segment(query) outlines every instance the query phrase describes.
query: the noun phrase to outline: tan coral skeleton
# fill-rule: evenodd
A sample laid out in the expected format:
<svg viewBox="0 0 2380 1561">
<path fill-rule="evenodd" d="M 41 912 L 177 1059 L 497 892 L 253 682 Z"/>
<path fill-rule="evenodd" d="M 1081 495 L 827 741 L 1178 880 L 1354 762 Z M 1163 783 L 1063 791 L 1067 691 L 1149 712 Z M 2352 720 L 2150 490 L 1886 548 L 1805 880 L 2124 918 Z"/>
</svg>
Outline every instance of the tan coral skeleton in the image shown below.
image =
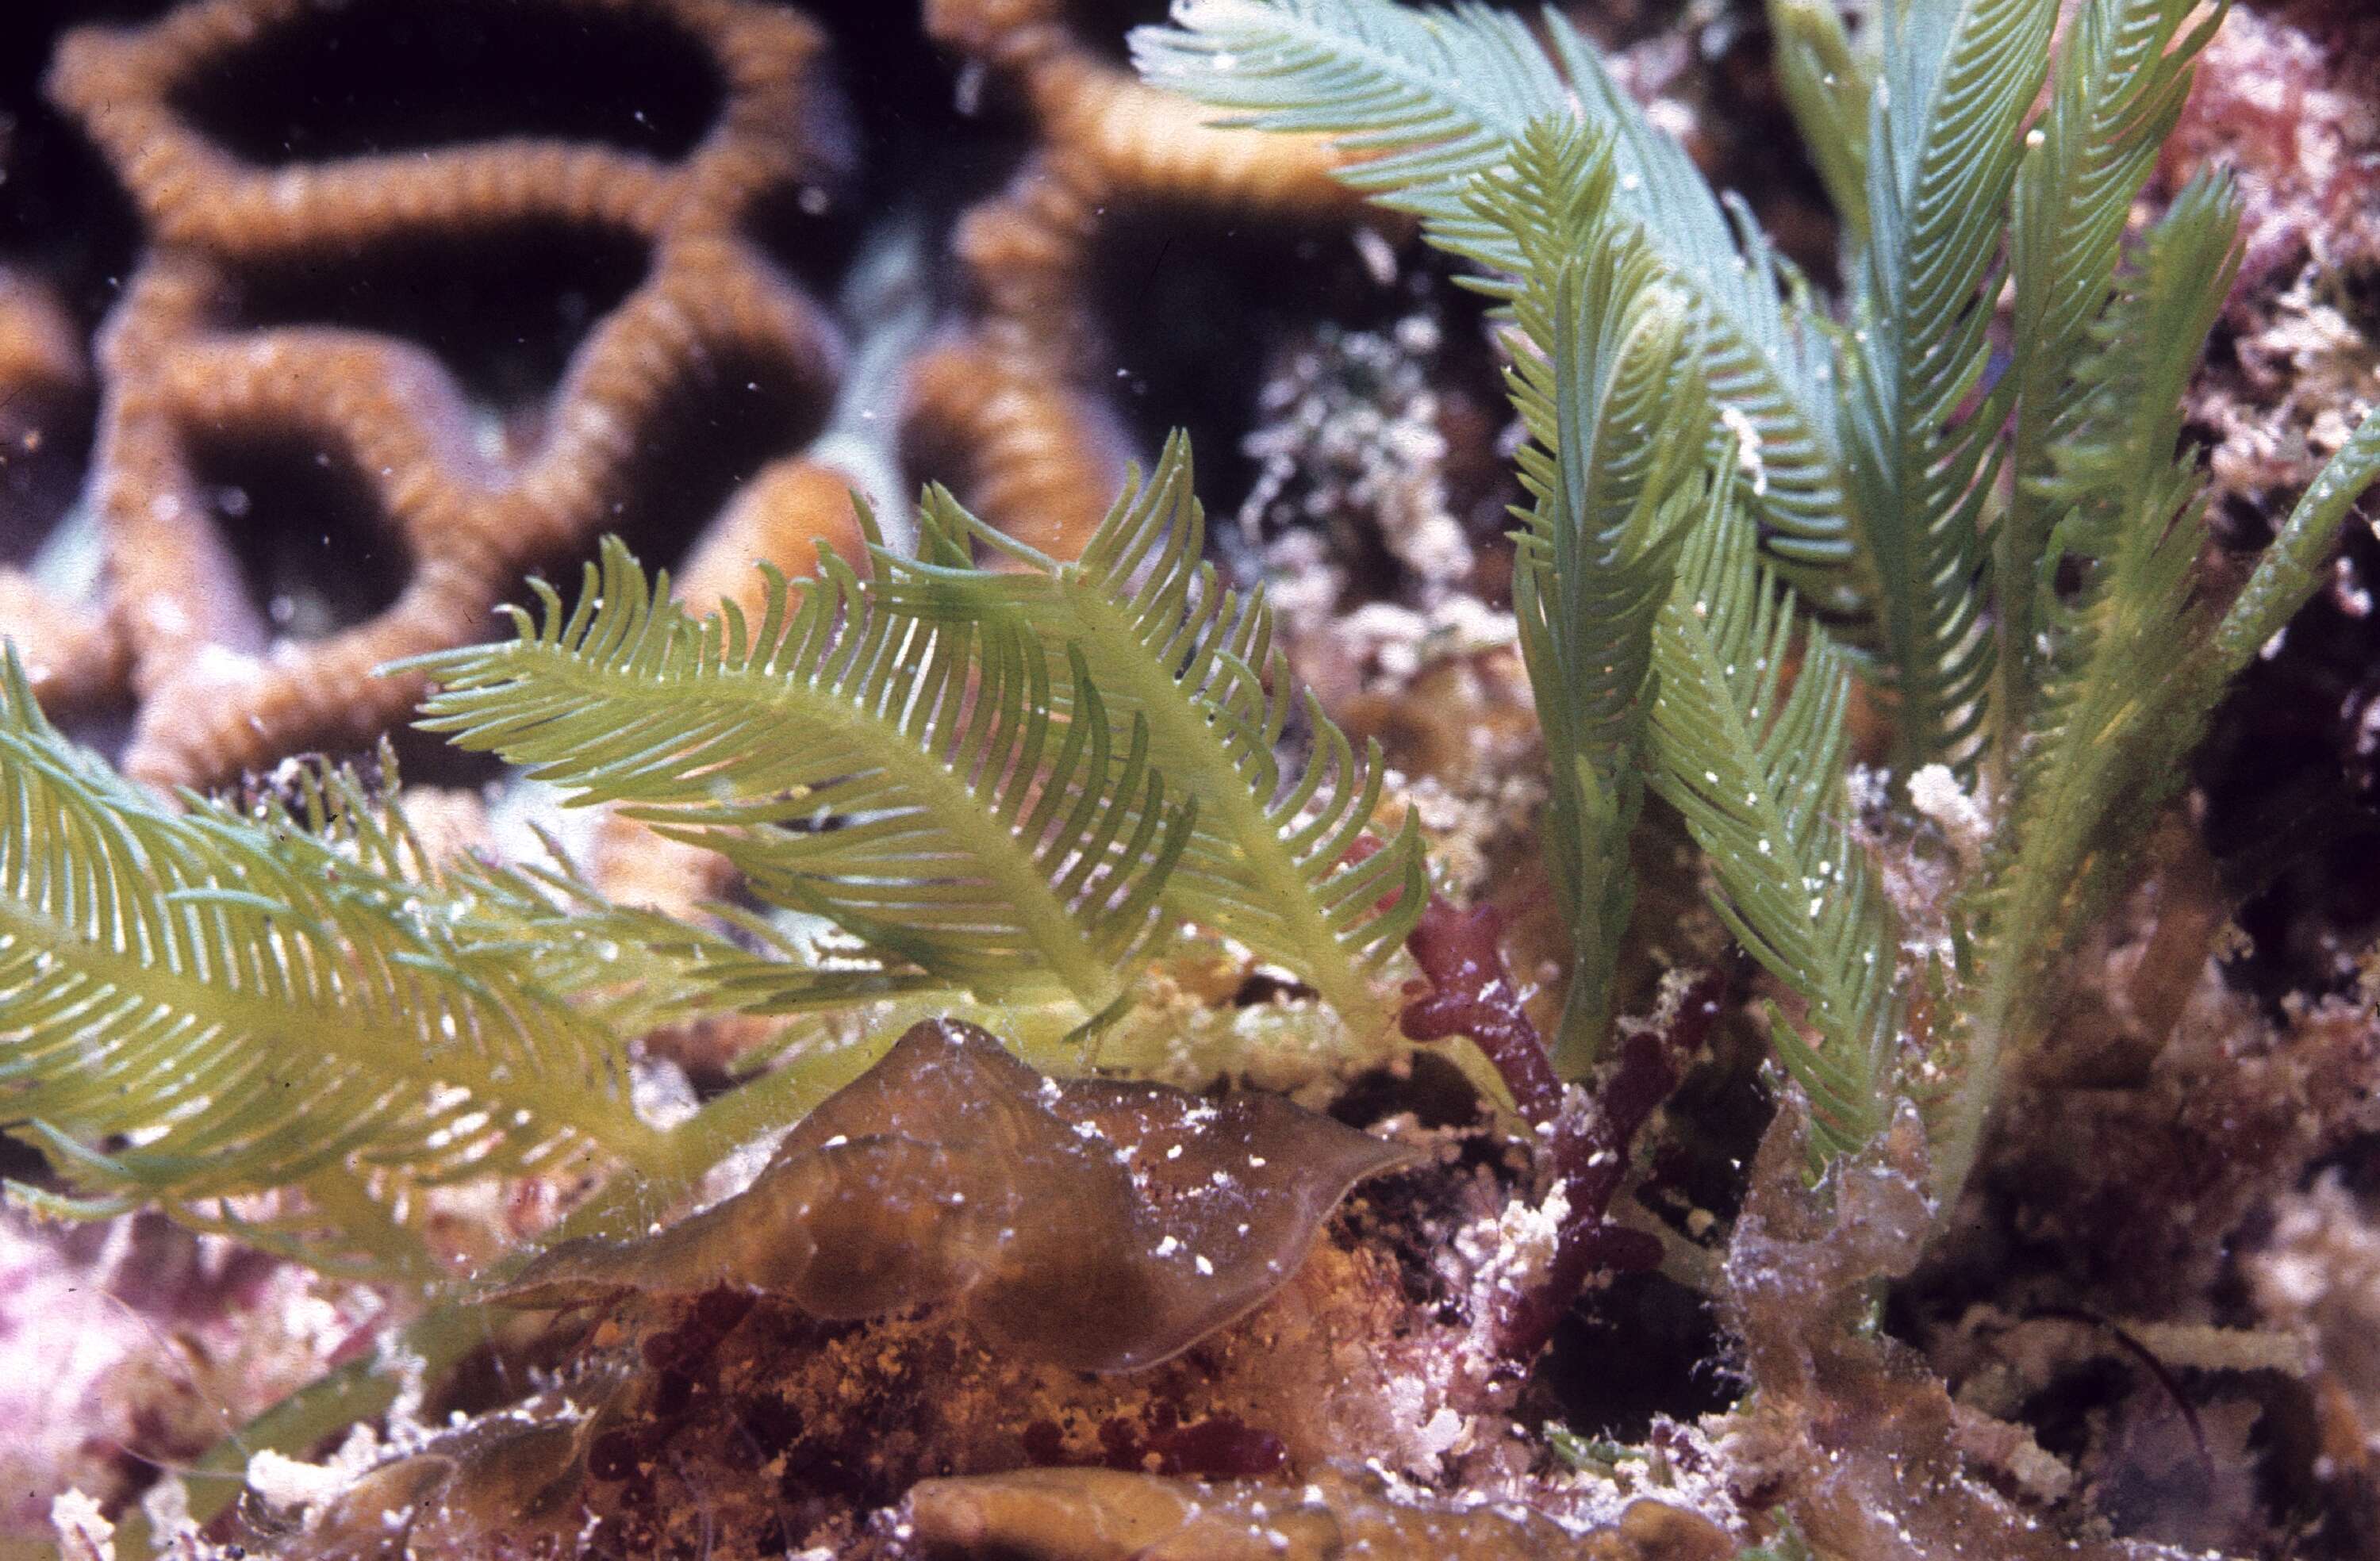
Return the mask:
<svg viewBox="0 0 2380 1561">
<path fill-rule="evenodd" d="M 823 405 L 840 369 L 843 345 L 826 313 L 738 232 L 759 197 L 832 173 L 840 154 L 818 120 L 822 33 L 800 15 L 743 0 L 654 0 L 650 8 L 699 46 L 722 82 L 720 111 L 701 140 L 676 163 L 592 143 L 516 138 L 262 168 L 210 141 L 176 106 L 176 90 L 313 13 L 306 0 L 198 0 L 140 30 L 81 29 L 63 40 L 48 84 L 54 98 L 80 119 L 132 192 L 155 243 L 102 343 L 104 393 L 93 486 L 140 709 L 127 768 L 154 780 L 211 780 L 310 742 L 352 740 L 403 716 L 418 689 L 369 672 L 385 659 L 468 641 L 523 567 L 588 540 L 607 524 L 639 452 L 674 397 L 723 360 L 753 357 L 782 366 L 806 403 Z M 526 450 L 491 449 L 454 377 L 422 348 L 375 333 L 322 325 L 238 330 L 232 310 L 249 267 L 296 260 L 333 264 L 375 246 L 420 236 L 509 231 L 534 221 L 630 236 L 650 252 L 644 279 L 586 333 L 541 417 L 541 436 Z M 409 571 L 393 603 L 372 618 L 314 643 L 275 642 L 243 591 L 230 544 L 209 514 L 191 457 L 195 442 L 225 429 L 291 430 L 316 441 L 368 486 Z M 557 0 L 564 11 L 618 13 L 622 0 Z"/>
<path fill-rule="evenodd" d="M 1161 203 L 1262 219 L 1354 223 L 1363 201 L 1330 175 L 1338 159 L 1321 139 L 1209 127 L 1207 111 L 1101 60 L 1065 25 L 1058 0 L 925 0 L 928 33 L 1016 80 L 1038 128 L 1038 145 L 1003 190 L 965 215 L 954 248 L 983 305 L 970 329 L 921 356 L 911 376 L 906 421 L 924 440 L 955 446 L 972 473 L 966 496 L 989 518 L 1052 557 L 1071 558 L 1091 533 L 1122 484 L 1129 442 L 1109 403 L 1094 388 L 1100 334 L 1087 297 L 1090 264 L 1102 217 L 1111 203 Z"/>
</svg>

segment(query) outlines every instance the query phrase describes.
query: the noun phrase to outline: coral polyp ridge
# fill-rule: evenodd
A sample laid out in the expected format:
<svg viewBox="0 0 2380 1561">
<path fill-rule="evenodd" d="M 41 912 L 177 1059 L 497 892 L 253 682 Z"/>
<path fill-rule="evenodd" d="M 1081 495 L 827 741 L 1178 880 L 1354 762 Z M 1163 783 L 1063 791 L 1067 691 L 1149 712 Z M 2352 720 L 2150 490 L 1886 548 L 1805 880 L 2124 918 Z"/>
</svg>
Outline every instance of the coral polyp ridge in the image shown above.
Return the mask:
<svg viewBox="0 0 2380 1561">
<path fill-rule="evenodd" d="M 671 405 L 722 361 L 759 358 L 786 364 L 800 400 L 822 408 L 844 353 L 839 332 L 820 306 L 738 233 L 752 202 L 785 185 L 833 180 L 842 153 L 815 101 L 824 91 L 821 34 L 797 15 L 757 5 L 692 3 L 651 13 L 700 54 L 721 85 L 714 120 L 677 162 L 585 142 L 515 138 L 260 167 L 212 139 L 182 106 L 188 87 L 313 20 L 310 6 L 238 0 L 181 8 L 141 29 L 87 29 L 62 38 L 47 88 L 97 142 L 130 191 L 152 241 L 101 347 L 103 385 L 91 495 L 142 716 L 128 760 L 135 770 L 166 781 L 216 780 L 311 741 L 352 741 L 401 715 L 415 689 L 370 675 L 379 663 L 468 636 L 511 576 L 612 525 L 639 454 Z M 413 344 L 330 323 L 240 323 L 273 268 L 332 268 L 377 248 L 532 229 L 537 224 L 621 236 L 644 250 L 640 279 L 587 327 L 524 442 L 504 439 L 446 368 Z M 307 643 L 277 635 L 249 598 L 204 478 L 199 444 L 228 429 L 310 436 L 364 486 L 381 535 L 370 557 L 402 582 L 384 609 Z"/>
<path fill-rule="evenodd" d="M 49 61 L 44 87 L 121 179 L 150 243 L 99 347 L 96 455 L 85 502 L 107 570 L 99 587 L 8 576 L 18 635 L 53 697 L 93 708 L 128 696 L 141 708 L 206 705 L 206 721 L 135 717 L 131 768 L 161 783 L 215 782 L 304 745 L 352 744 L 398 718 L 419 687 L 368 675 L 380 661 L 462 642 L 523 570 L 563 561 L 636 507 L 694 430 L 672 420 L 688 397 L 717 402 L 747 379 L 781 401 L 777 464 L 801 458 L 800 430 L 862 415 L 870 453 L 822 456 L 845 482 L 892 497 L 905 444 L 932 449 L 986 512 L 1060 555 L 1087 537 L 1119 480 L 1129 442 L 1109 404 L 1085 261 L 1108 201 L 1185 198 L 1210 210 L 1338 223 L 1353 209 L 1315 151 L 1283 156 L 1275 138 L 1223 135 L 1093 54 L 1054 10 L 934 6 L 925 24 L 936 39 L 1019 79 L 1048 148 L 965 224 L 959 247 L 983 299 L 896 374 L 910 411 L 837 405 L 839 391 L 881 399 L 884 384 L 846 379 L 849 322 L 815 296 L 856 151 L 844 91 L 825 30 L 792 7 L 723 0 L 625 7 L 569 0 L 470 22 L 366 5 L 338 18 L 282 0 L 178 6 L 151 23 L 70 29 Z M 243 505 L 262 501 L 213 471 L 225 442 L 281 441 L 349 474 L 356 546 L 393 586 L 356 603 L 308 587 L 328 558 L 259 571 Z M 784 515 L 759 538 L 805 565 L 815 539 L 856 544 L 838 494 L 799 482 L 757 482 L 710 551 L 737 564 L 752 557 L 754 511 Z M 491 72 L 566 68 L 648 103 L 613 127 L 560 91 L 532 87 L 505 119 Z M 458 374 L 486 344 L 455 339 L 466 328 L 562 353 L 540 381 Z M 487 309 L 473 273 L 526 267 L 523 295 L 488 313 L 446 320 L 443 293 Z M 21 365 L 29 390 L 47 395 L 91 378 L 54 355 Z M 572 39 L 572 57 L 539 66 L 538 29 Z M 966 237 L 1003 227 L 1038 235 L 1022 248 Z"/>
</svg>

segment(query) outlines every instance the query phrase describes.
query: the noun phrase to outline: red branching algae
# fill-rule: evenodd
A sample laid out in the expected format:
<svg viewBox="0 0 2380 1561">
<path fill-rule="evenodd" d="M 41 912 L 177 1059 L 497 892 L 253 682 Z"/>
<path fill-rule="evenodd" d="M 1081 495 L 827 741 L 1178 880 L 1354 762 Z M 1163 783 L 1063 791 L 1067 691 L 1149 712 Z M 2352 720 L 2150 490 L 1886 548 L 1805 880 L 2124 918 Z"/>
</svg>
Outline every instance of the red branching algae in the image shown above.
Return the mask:
<svg viewBox="0 0 2380 1561">
<path fill-rule="evenodd" d="M 1502 920 L 1494 906 L 1486 903 L 1461 911 L 1434 895 L 1407 940 L 1407 949 L 1425 974 L 1406 988 L 1410 999 L 1400 1019 L 1403 1035 L 1415 1041 L 1437 1041 L 1463 1035 L 1472 1040 L 1489 1059 L 1512 1093 L 1516 1107 L 1535 1125 L 1553 1121 L 1561 1112 L 1564 1091 L 1507 965 L 1501 950 Z"/>
<path fill-rule="evenodd" d="M 1538 1286 L 1512 1294 L 1493 1333 L 1500 1353 L 1512 1361 L 1534 1360 L 1572 1302 L 1596 1273 L 1644 1271 L 1658 1267 L 1663 1252 L 1657 1237 L 1613 1223 L 1607 1216 L 1626 1175 L 1633 1139 L 1676 1088 L 1718 1013 L 1721 983 L 1714 974 L 1700 973 L 1673 985 L 1658 1016 L 1628 1035 L 1589 1099 L 1572 1096 L 1555 1124 L 1550 1150 L 1570 1208 L 1552 1260 Z"/>
<path fill-rule="evenodd" d="M 1505 1082 L 1522 1116 L 1538 1130 L 1567 1207 L 1552 1259 L 1539 1283 L 1510 1294 L 1491 1330 L 1500 1355 L 1515 1364 L 1532 1361 L 1593 1276 L 1599 1272 L 1644 1270 L 1658 1266 L 1662 1252 L 1656 1237 L 1614 1224 L 1607 1216 L 1626 1177 L 1633 1139 L 1678 1085 L 1718 1011 L 1721 983 L 1707 972 L 1671 983 L 1660 1013 L 1649 1023 L 1629 1026 L 1617 1056 L 1606 1066 L 1590 1094 L 1569 1091 L 1558 1077 L 1501 950 L 1502 920 L 1491 904 L 1460 910 L 1434 895 L 1406 942 L 1424 976 L 1408 985 L 1401 1029 L 1411 1040 L 1434 1041 L 1463 1035 L 1479 1047 Z"/>
</svg>

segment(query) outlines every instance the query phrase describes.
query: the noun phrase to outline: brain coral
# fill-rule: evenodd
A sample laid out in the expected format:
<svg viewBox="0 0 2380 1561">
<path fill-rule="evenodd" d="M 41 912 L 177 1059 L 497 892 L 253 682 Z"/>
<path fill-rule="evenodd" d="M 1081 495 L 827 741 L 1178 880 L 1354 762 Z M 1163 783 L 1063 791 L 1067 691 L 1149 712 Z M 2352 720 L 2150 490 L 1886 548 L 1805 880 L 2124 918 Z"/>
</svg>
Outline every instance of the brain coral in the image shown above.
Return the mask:
<svg viewBox="0 0 2380 1561">
<path fill-rule="evenodd" d="M 370 673 L 382 660 L 473 638 L 525 571 L 565 564 L 610 528 L 658 561 L 684 556 L 683 590 L 706 604 L 746 588 L 752 558 L 806 569 L 822 540 L 851 551 L 858 532 L 844 490 L 947 475 L 989 515 L 1062 556 L 1096 523 L 1137 442 L 1257 389 L 1264 330 L 1194 333 L 1192 357 L 1230 336 L 1232 367 L 1149 398 L 1134 420 L 1119 360 L 1168 369 L 1174 353 L 1125 353 L 1146 309 L 1173 344 L 1184 311 L 1102 274 L 1146 262 L 1226 309 L 1245 300 L 1249 253 L 1223 250 L 1238 226 L 1337 245 L 1343 275 L 1357 213 L 1316 142 L 1205 127 L 1191 106 L 1141 86 L 1103 49 L 1127 18 L 1056 0 L 930 0 L 888 12 L 825 0 L 185 0 L 84 13 L 154 19 L 76 26 L 32 16 L 0 54 L 0 629 L 23 650 L 44 700 L 115 731 L 110 709 L 130 707 L 125 764 L 152 781 L 213 783 L 306 747 L 348 747 L 401 720 L 418 688 Z M 916 298 L 903 342 L 862 301 L 869 243 L 905 222 Z M 1313 312 L 1307 282 L 1266 275 L 1264 303 Z M 1130 224 L 1152 211 L 1169 224 L 1154 260 Z"/>
<path fill-rule="evenodd" d="M 832 175 L 843 155 L 819 73 L 823 34 L 797 13 L 739 0 L 551 0 L 505 17 L 563 47 L 598 23 L 627 29 L 631 46 L 718 86 L 709 123 L 674 149 L 513 132 L 424 76 L 411 112 L 428 144 L 372 137 L 374 104 L 358 76 L 328 120 L 365 145 L 300 143 L 262 120 L 250 78 L 335 64 L 338 41 L 393 1 L 326 10 L 299 0 L 201 0 L 141 29 L 79 29 L 61 41 L 47 86 L 97 143 L 134 198 L 152 244 L 99 345 L 103 388 L 91 488 L 140 705 L 127 768 L 158 780 L 211 780 L 310 742 L 355 740 L 402 716 L 418 690 L 369 673 L 383 659 L 469 638 L 518 573 L 613 525 L 637 463 L 690 386 L 726 365 L 767 364 L 804 405 L 831 394 L 843 350 L 831 318 L 737 230 L 750 204 L 779 188 Z M 441 270 L 487 265 L 481 240 L 526 252 L 589 253 L 614 296 L 567 295 L 587 315 L 549 393 L 490 396 L 410 334 L 436 334 Z M 380 533 L 321 546 L 354 548 L 351 599 L 313 612 L 286 599 L 254 601 L 229 526 L 249 500 L 236 476 L 246 461 L 298 444 L 371 515 Z M 376 19 L 381 79 L 437 59 L 437 6 Z M 271 546 L 305 546 L 295 514 Z"/>
<path fill-rule="evenodd" d="M 1363 203 L 1329 174 L 1337 158 L 1320 139 L 1208 127 L 1196 106 L 1144 85 L 1128 71 L 1103 59 L 1071 28 L 1056 0 L 924 0 L 929 35 L 1014 81 L 1035 129 L 1035 144 L 1004 189 L 968 210 L 955 233 L 955 251 L 981 306 L 968 326 L 921 357 L 913 370 L 907 416 L 923 439 L 953 448 L 970 476 L 968 497 L 990 517 L 1043 551 L 1070 557 L 1120 488 L 1129 441 L 1097 381 L 1110 357 L 1091 299 L 1093 254 L 1111 204 L 1161 204 L 1196 211 L 1212 221 L 1247 217 L 1352 224 Z"/>
</svg>

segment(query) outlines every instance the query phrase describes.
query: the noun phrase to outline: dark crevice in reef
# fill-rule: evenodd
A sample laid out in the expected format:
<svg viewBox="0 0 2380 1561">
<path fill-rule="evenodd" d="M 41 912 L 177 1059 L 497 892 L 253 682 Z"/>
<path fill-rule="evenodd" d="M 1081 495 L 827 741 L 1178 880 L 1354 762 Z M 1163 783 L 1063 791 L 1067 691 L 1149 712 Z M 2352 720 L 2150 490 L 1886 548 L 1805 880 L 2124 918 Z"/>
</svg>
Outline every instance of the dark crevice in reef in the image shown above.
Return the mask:
<svg viewBox="0 0 2380 1561">
<path fill-rule="evenodd" d="M 2374 611 L 2374 592 L 2380 589 L 2380 539 L 2368 526 L 2350 516 L 2330 587 L 2295 618 L 2274 653 L 2249 665 L 2216 715 L 2209 739 L 2197 755 L 2194 773 L 2206 800 L 2204 835 L 2240 903 L 2234 918 L 2247 941 L 2226 963 L 2230 975 L 2277 1012 L 2289 992 L 2344 992 L 2356 979 L 2356 958 L 2380 932 L 2380 877 L 2370 865 L 2380 859 L 2380 615 Z M 2270 529 L 2269 516 L 2234 516 L 2234 525 Z"/>
<path fill-rule="evenodd" d="M 50 27 L 63 19 L 83 19 L 82 10 L 64 18 L 39 4 L 0 6 L 0 255 L 53 283 L 79 325 L 89 331 L 113 307 L 140 251 L 140 225 L 130 201 L 85 135 L 42 96 L 38 86 L 51 51 Z M 92 6 L 93 19 L 136 19 L 146 8 Z"/>
<path fill-rule="evenodd" d="M 1145 205 L 1110 209 L 1104 216 L 1090 290 L 1108 337 L 1110 370 L 1136 447 L 1154 451 L 1172 428 L 1186 428 L 1196 452 L 1202 498 L 1215 514 L 1233 514 L 1256 480 L 1256 467 L 1241 450 L 1241 437 L 1257 419 L 1257 401 L 1277 348 L 1315 319 L 1331 320 L 1348 331 L 1382 328 L 1414 307 L 1414 295 L 1372 272 L 1350 233 L 1342 227 L 1304 231 L 1276 224 L 1216 223 L 1196 213 Z"/>
<path fill-rule="evenodd" d="M 1169 0 L 1072 0 L 1064 8 L 1066 18 L 1092 51 L 1110 63 L 1120 67 L 1129 64 L 1127 35 L 1133 27 L 1162 23 L 1166 18 Z"/>
<path fill-rule="evenodd" d="M 408 723 L 393 728 L 384 735 L 406 787 L 443 787 L 480 792 L 505 781 L 513 772 L 492 754 L 469 752 L 444 741 L 440 735 L 423 732 Z M 332 755 L 335 758 L 361 759 L 370 755 Z M 498 627 L 492 619 L 491 633 Z"/>
<path fill-rule="evenodd" d="M 768 357 L 741 355 L 713 360 L 672 395 L 663 417 L 652 424 L 636 453 L 624 497 L 617 502 L 603 529 L 620 535 L 641 563 L 653 571 L 676 564 L 702 528 L 763 465 L 798 451 L 816 434 L 820 412 L 812 378 L 802 367 Z"/>
<path fill-rule="evenodd" d="M 21 568 L 31 563 L 79 497 L 92 443 L 95 397 L 83 388 L 54 393 L 22 389 L 0 399 L 0 566 Z"/>
<path fill-rule="evenodd" d="M 318 640 L 365 622 L 394 604 L 407 583 L 411 563 L 402 539 L 389 527 L 378 497 L 349 454 L 334 443 L 300 435 L 259 437 L 200 437 L 190 454 L 193 474 L 216 523 L 232 544 L 251 599 L 275 635 L 296 640 Z"/>
<path fill-rule="evenodd" d="M 1657 1417 L 1690 1423 L 1702 1414 L 1723 1412 L 1740 1397 L 1744 1385 L 1724 1370 L 1726 1340 L 1709 1300 L 1659 1274 L 1622 1274 L 1595 1292 L 1557 1329 L 1547 1355 L 1538 1364 L 1533 1392 L 1549 1402 L 1557 1418 L 1576 1434 L 1639 1445 L 1652 1434 Z"/>
<path fill-rule="evenodd" d="M 941 263 L 956 213 L 1002 188 L 1030 144 L 1030 127 L 1004 84 L 968 68 L 926 38 L 916 5 L 886 6 L 876 0 L 823 0 L 801 8 L 830 35 L 829 76 L 838 101 L 826 110 L 840 121 L 847 170 L 842 177 L 773 193 L 756 204 L 745 230 L 790 272 L 831 297 L 864 233 L 892 221 L 918 224 L 924 252 Z M 937 278 L 947 296 L 955 273 Z"/>
<path fill-rule="evenodd" d="M 396 151 L 511 135 L 599 142 L 665 159 L 682 157 L 700 140 L 721 104 L 722 84 L 703 50 L 676 25 L 650 9 L 537 3 L 466 8 L 398 0 L 357 0 L 351 5 L 319 7 L 271 30 L 223 66 L 195 73 L 174 93 L 175 105 L 201 130 L 244 159 L 269 165 Z"/>
<path fill-rule="evenodd" d="M 419 343 L 437 355 L 474 400 L 499 409 L 534 408 L 545 402 L 592 325 L 612 311 L 645 279 L 651 257 L 640 236 L 590 224 L 540 221 L 447 233 L 423 233 L 344 250 L 243 265 L 229 326 L 241 330 L 287 326 L 328 326 L 369 332 Z"/>
</svg>

